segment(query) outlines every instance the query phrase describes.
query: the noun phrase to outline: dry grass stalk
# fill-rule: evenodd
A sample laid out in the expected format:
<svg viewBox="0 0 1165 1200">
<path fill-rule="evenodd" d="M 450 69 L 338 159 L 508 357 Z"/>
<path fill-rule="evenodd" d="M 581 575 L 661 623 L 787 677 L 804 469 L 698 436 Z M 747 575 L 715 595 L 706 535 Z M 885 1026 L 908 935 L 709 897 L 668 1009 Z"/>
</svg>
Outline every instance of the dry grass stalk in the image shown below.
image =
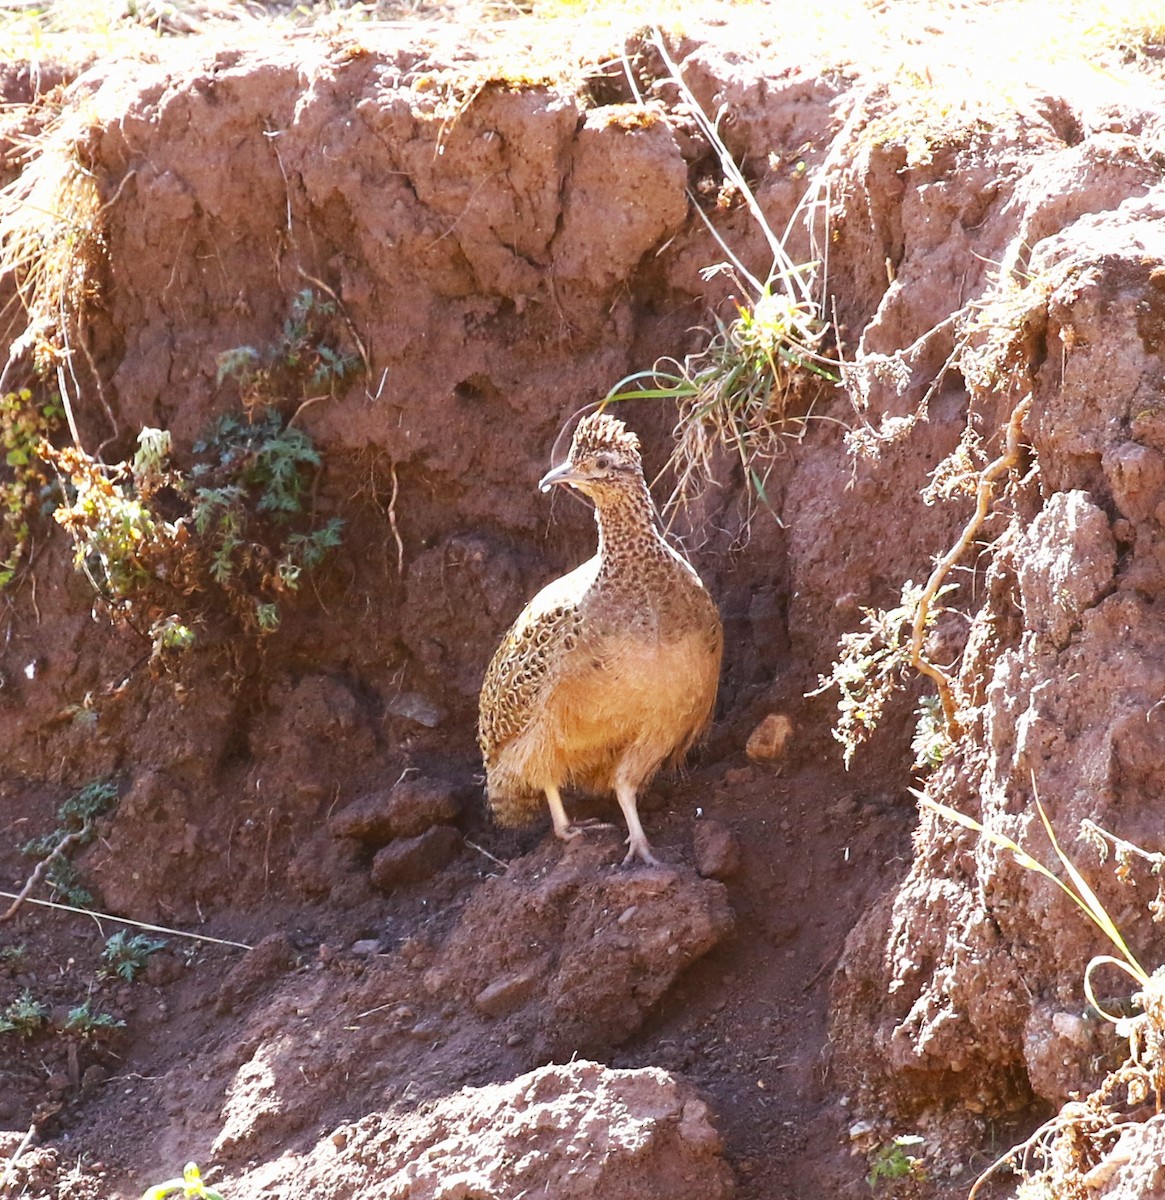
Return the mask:
<svg viewBox="0 0 1165 1200">
<path fill-rule="evenodd" d="M 14 338 L 21 316 L 9 312 L 9 356 L 4 375 L 29 354 L 33 368 L 40 376 L 56 376 L 74 443 L 80 444 L 71 398 L 80 392 L 75 357 L 77 351 L 88 357 L 84 332 L 84 316 L 97 298 L 99 273 L 105 257 L 104 206 L 93 174 L 83 164 L 77 149 L 86 124 L 81 114 L 72 113 L 41 137 L 35 154 L 18 177 L 0 192 L 0 277 L 11 279 L 23 316 L 24 326 Z"/>
</svg>

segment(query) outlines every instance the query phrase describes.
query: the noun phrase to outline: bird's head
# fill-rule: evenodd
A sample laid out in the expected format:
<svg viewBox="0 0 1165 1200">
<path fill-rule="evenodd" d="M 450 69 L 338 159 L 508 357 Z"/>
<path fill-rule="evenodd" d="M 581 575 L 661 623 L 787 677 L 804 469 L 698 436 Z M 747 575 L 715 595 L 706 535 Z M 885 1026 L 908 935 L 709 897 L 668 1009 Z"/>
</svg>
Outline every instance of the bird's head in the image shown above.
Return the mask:
<svg viewBox="0 0 1165 1200">
<path fill-rule="evenodd" d="M 597 501 L 607 491 L 642 487 L 642 465 L 637 435 L 627 430 L 622 421 L 600 411 L 583 417 L 576 428 L 567 460 L 544 476 L 539 485 L 542 492 L 546 492 L 556 485 L 571 485 Z"/>
</svg>

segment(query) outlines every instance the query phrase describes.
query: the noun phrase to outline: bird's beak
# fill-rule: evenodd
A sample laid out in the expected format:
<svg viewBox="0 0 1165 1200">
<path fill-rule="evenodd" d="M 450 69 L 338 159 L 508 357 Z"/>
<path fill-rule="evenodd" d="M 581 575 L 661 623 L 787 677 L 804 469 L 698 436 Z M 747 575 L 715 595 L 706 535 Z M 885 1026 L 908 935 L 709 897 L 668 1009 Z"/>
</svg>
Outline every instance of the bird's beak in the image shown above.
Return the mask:
<svg viewBox="0 0 1165 1200">
<path fill-rule="evenodd" d="M 571 462 L 567 461 L 549 472 L 542 478 L 539 484 L 539 490 L 543 493 L 550 491 L 555 485 L 564 484 L 576 485 L 583 480 L 583 476 L 576 471 Z"/>
</svg>

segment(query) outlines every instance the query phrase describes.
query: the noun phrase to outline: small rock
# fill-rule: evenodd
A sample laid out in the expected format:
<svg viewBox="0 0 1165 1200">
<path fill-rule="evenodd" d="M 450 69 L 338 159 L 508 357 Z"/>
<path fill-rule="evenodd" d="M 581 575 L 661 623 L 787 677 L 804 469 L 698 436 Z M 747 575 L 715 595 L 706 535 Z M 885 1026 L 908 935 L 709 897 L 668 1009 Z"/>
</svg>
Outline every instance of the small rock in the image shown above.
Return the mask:
<svg viewBox="0 0 1165 1200">
<path fill-rule="evenodd" d="M 700 821 L 695 824 L 693 837 L 697 870 L 702 877 L 723 880 L 732 877 L 740 871 L 742 863 L 739 841 L 729 827 L 717 820 L 710 819 Z"/>
<path fill-rule="evenodd" d="M 361 939 L 352 943 L 349 948 L 349 953 L 358 957 L 366 957 L 374 955 L 378 953 L 380 949 L 380 944 L 379 939 L 373 938 Z"/>
<path fill-rule="evenodd" d="M 278 978 L 294 964 L 296 957 L 295 951 L 288 937 L 283 932 L 276 932 L 263 939 L 241 959 L 224 980 L 215 1003 L 215 1012 L 220 1015 L 229 1014 L 245 999 L 257 993 L 262 987 Z"/>
<path fill-rule="evenodd" d="M 1082 1048 L 1088 1048 L 1092 1042 L 1095 1028 L 1077 1014 L 1069 1012 L 1059 1011 L 1052 1015 L 1052 1027 L 1056 1034 Z"/>
<path fill-rule="evenodd" d="M 711 1115 L 707 1104 L 697 1098 L 691 1098 L 684 1103 L 678 1129 L 681 1138 L 691 1146 L 709 1154 L 719 1154 L 722 1149 L 721 1139 L 711 1120 Z"/>
<path fill-rule="evenodd" d="M 458 816 L 460 807 L 454 786 L 446 781 L 426 778 L 410 778 L 401 781 L 387 792 L 370 793 L 349 804 L 329 821 L 328 827 L 334 837 L 355 839 L 364 843 L 381 846 L 396 838 L 409 838 L 418 836 L 434 826 L 450 824 Z"/>
<path fill-rule="evenodd" d="M 371 882 L 378 890 L 389 891 L 400 885 L 418 882 L 434 875 L 450 863 L 460 852 L 463 841 L 458 830 L 448 825 L 438 825 L 415 837 L 397 839 L 377 852 L 371 868 Z"/>
<path fill-rule="evenodd" d="M 363 847 L 355 839 L 334 837 L 326 830 L 320 829 L 303 841 L 289 864 L 287 875 L 288 881 L 302 894 L 313 899 L 327 897 L 339 886 L 359 872 L 359 877 L 363 877 Z"/>
<path fill-rule="evenodd" d="M 9 1158 L 21 1143 L 23 1139 L 23 1133 L 19 1131 L 0 1130 L 0 1157 Z"/>
<path fill-rule="evenodd" d="M 731 768 L 726 771 L 724 777 L 724 784 L 730 788 L 745 786 L 752 783 L 755 777 L 753 770 L 749 767 L 741 767 L 739 768 Z"/>
<path fill-rule="evenodd" d="M 81 1089 L 83 1093 L 89 1093 L 94 1091 L 104 1083 L 109 1076 L 109 1070 L 100 1064 L 94 1063 L 85 1069 L 81 1078 Z"/>
<path fill-rule="evenodd" d="M 770 713 L 757 725 L 750 736 L 746 745 L 746 756 L 752 761 L 775 761 L 784 757 L 786 748 L 793 731 L 793 723 L 787 715 L 780 713 Z"/>
<path fill-rule="evenodd" d="M 151 986 L 160 987 L 173 983 L 185 974 L 186 965 L 180 957 L 162 950 L 150 956 L 142 975 L 143 980 Z"/>
<path fill-rule="evenodd" d="M 493 1017 L 500 1017 L 509 1014 L 526 1002 L 537 988 L 540 980 L 540 974 L 532 969 L 495 980 L 475 996 L 473 1003 L 480 1013 Z"/>
</svg>

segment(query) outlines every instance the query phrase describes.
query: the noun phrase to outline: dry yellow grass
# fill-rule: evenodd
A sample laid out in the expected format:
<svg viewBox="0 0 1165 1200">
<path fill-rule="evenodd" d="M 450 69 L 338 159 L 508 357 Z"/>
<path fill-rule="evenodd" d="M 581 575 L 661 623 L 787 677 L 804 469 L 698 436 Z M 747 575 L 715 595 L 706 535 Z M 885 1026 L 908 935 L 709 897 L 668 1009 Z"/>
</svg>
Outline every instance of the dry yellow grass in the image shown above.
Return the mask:
<svg viewBox="0 0 1165 1200">
<path fill-rule="evenodd" d="M 1158 0 L 879 0 L 825 0 L 793 7 L 760 0 L 372 0 L 360 4 L 329 0 L 264 4 L 209 0 L 10 0 L 0 8 L 0 53 L 9 61 L 87 61 L 108 55 L 146 53 L 164 39 L 207 35 L 220 39 L 229 25 L 232 45 L 255 43 L 307 27 L 351 31 L 378 22 L 460 23 L 477 31 L 504 26 L 565 56 L 609 53 L 628 33 L 655 25 L 684 32 L 730 20 L 742 48 L 779 46 L 783 57 L 829 66 L 849 65 L 910 87 L 939 90 L 953 97 L 990 94 L 1007 99 L 1017 89 L 1061 90 L 1067 86 L 1086 102 L 1089 92 L 1106 98 L 1136 86 L 1146 70 L 1158 75 L 1163 61 L 1151 52 L 1165 43 L 1165 10 Z"/>
</svg>

